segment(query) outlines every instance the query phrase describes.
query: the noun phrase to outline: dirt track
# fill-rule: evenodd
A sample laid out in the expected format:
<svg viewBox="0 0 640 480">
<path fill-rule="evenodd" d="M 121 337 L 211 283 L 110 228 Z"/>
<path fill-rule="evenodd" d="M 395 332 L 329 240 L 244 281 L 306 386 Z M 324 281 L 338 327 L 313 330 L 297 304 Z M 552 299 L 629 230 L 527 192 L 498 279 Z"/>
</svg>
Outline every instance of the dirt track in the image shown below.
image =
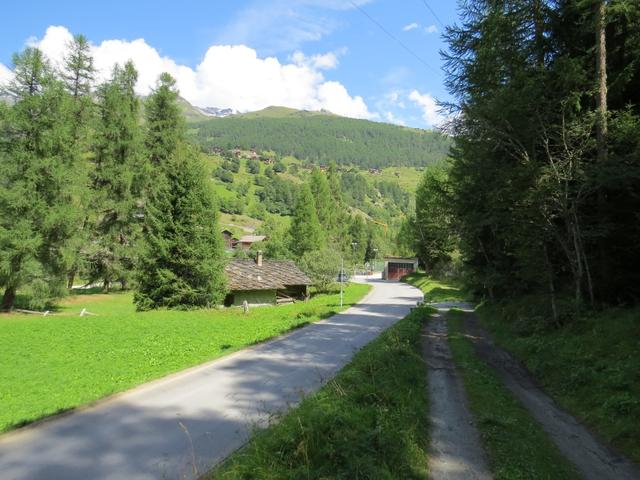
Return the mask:
<svg viewBox="0 0 640 480">
<path fill-rule="evenodd" d="M 431 444 L 429 452 L 430 476 L 433 480 L 486 480 L 491 478 L 479 436 L 468 408 L 463 386 L 454 364 L 447 340 L 447 323 L 441 314 L 436 314 L 423 328 L 423 356 L 427 364 L 428 375 L 427 375 L 430 406 Z"/>
<path fill-rule="evenodd" d="M 553 400 L 543 392 L 533 380 L 527 370 L 505 351 L 496 346 L 488 334 L 479 324 L 473 313 L 465 313 L 465 329 L 468 336 L 473 342 L 478 355 L 493 368 L 509 390 L 518 398 L 549 435 L 563 455 L 576 466 L 581 475 L 587 480 L 629 480 L 640 479 L 640 471 L 636 465 L 612 451 L 604 445 L 585 427 L 555 404 Z"/>
</svg>

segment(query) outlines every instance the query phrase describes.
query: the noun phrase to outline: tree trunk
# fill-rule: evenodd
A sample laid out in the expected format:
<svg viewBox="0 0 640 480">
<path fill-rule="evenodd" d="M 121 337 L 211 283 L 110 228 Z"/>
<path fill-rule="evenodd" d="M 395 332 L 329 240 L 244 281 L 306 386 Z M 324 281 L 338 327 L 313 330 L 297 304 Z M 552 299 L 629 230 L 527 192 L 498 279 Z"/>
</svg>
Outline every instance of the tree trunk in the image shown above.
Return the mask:
<svg viewBox="0 0 640 480">
<path fill-rule="evenodd" d="M 67 288 L 72 290 L 75 279 L 76 272 L 76 268 L 72 266 L 72 269 L 68 272 L 67 279 Z"/>
<path fill-rule="evenodd" d="M 544 65 L 545 54 L 544 49 L 544 30 L 541 0 L 533 0 L 533 15 L 536 52 L 536 60 L 538 68 L 542 69 Z"/>
<path fill-rule="evenodd" d="M 552 312 L 552 317 L 555 325 L 559 327 L 558 313 L 557 311 L 556 296 L 553 269 L 549 258 L 548 251 L 546 243 L 543 248 L 546 266 L 548 274 L 548 287 L 549 291 L 551 308 Z"/>
<path fill-rule="evenodd" d="M 596 125 L 598 160 L 602 162 L 606 161 L 608 155 L 607 142 L 608 125 L 607 122 L 607 65 L 606 42 L 606 0 L 599 0 L 597 8 L 596 33 L 596 64 L 598 85 L 597 90 L 597 125 Z"/>
<path fill-rule="evenodd" d="M 597 87 L 597 115 L 596 130 L 597 152 L 597 161 L 601 168 L 608 158 L 608 148 L 607 144 L 608 130 L 607 114 L 608 110 L 607 93 L 607 63 L 606 40 L 606 0 L 598 0 L 596 16 L 596 53 Z M 604 241 L 600 239 L 598 249 L 598 273 L 597 278 L 606 280 L 611 277 L 610 266 Z M 605 192 L 601 186 L 597 189 L 597 214 L 600 222 L 606 222 Z M 607 289 L 602 281 L 598 284 Z"/>
<path fill-rule="evenodd" d="M 11 310 L 14 304 L 16 295 L 16 288 L 11 286 L 6 288 L 3 296 L 1 308 L 3 310 Z"/>
</svg>

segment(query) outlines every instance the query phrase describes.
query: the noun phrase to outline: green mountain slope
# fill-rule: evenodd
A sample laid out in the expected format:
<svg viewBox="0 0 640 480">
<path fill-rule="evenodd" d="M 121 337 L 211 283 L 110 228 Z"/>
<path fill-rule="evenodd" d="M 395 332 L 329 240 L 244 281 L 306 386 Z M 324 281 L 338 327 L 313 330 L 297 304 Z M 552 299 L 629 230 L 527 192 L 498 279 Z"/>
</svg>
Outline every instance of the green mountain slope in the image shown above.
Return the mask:
<svg viewBox="0 0 640 480">
<path fill-rule="evenodd" d="M 291 155 L 308 163 L 327 164 L 333 161 L 345 165 L 354 165 L 367 168 L 376 167 L 405 166 L 422 167 L 446 158 L 451 142 L 450 138 L 437 132 L 408 128 L 387 124 L 343 117 L 325 111 L 315 112 L 302 111 L 283 107 L 269 107 L 261 111 L 204 120 L 190 123 L 194 139 L 206 153 L 218 148 L 229 149 L 237 147 L 245 149 L 271 150 L 282 156 Z"/>
<path fill-rule="evenodd" d="M 185 118 L 188 122 L 197 121 L 202 121 L 207 119 L 208 117 L 182 97 L 178 97 L 178 103 L 183 113 Z"/>
</svg>

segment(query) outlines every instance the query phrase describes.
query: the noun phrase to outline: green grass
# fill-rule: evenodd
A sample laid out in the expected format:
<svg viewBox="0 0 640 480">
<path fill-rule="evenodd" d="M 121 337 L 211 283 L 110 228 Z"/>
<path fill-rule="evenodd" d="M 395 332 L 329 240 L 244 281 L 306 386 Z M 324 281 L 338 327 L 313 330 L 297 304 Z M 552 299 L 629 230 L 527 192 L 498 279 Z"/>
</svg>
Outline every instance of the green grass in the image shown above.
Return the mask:
<svg viewBox="0 0 640 480">
<path fill-rule="evenodd" d="M 246 447 L 232 455 L 221 467 L 210 474 L 209 479 L 377 479 L 427 479 L 428 410 L 425 366 L 420 353 L 420 326 L 432 310 L 425 307 L 413 312 L 356 354 L 352 362 L 324 387 L 281 418 L 277 424 L 257 433 Z"/>
<path fill-rule="evenodd" d="M 396 183 L 404 190 L 410 193 L 415 193 L 420 180 L 422 176 L 422 170 L 414 167 L 389 167 L 382 169 L 381 174 L 374 174 L 366 173 L 367 178 L 372 181 L 384 180 Z"/>
<path fill-rule="evenodd" d="M 521 359 L 543 387 L 558 403 L 593 428 L 604 438 L 636 462 L 640 463 L 640 374 L 640 309 L 610 309 L 602 312 L 586 314 L 580 319 L 572 319 L 559 329 L 549 328 L 524 328 L 523 325 L 548 324 L 530 316 L 520 305 L 513 304 L 485 305 L 479 311 L 483 324 L 492 332 L 498 343 Z"/>
<path fill-rule="evenodd" d="M 442 281 L 436 280 L 421 272 L 417 272 L 406 276 L 402 280 L 420 289 L 424 294 L 425 302 L 463 301 L 469 300 L 470 296 L 462 287 L 452 280 Z"/>
<path fill-rule="evenodd" d="M 541 480 L 564 480 L 580 478 L 571 465 L 561 454 L 540 426 L 511 394 L 496 375 L 476 354 L 470 340 L 462 335 L 462 312 L 450 312 L 448 316 L 449 324 L 449 341 L 456 365 L 462 376 L 471 411 L 476 420 L 483 444 L 496 480 L 518 480 L 522 479 Z"/>
<path fill-rule="evenodd" d="M 0 314 L 0 433 L 41 418 L 85 404 L 145 382 L 221 356 L 278 335 L 305 324 L 327 317 L 340 310 L 338 294 L 316 296 L 308 302 L 282 306 L 252 308 L 248 315 L 243 315 L 240 308 L 217 310 L 135 312 L 131 294 L 81 295 L 66 299 L 57 315 L 45 317 L 14 314 Z M 369 289 L 369 285 L 351 284 L 346 290 L 345 307 L 358 302 Z M 81 308 L 85 308 L 99 316 L 78 317 Z"/>
</svg>

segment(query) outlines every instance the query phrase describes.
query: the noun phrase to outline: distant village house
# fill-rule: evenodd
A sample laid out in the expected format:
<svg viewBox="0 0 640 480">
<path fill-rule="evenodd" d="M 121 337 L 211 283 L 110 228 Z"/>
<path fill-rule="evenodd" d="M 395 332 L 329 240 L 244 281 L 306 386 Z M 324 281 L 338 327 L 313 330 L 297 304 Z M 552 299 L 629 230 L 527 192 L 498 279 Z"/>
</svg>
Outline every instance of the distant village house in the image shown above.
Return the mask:
<svg viewBox="0 0 640 480">
<path fill-rule="evenodd" d="M 241 306 L 245 301 L 250 305 L 261 305 L 286 303 L 307 298 L 309 285 L 313 282 L 300 270 L 293 261 L 284 261 L 264 260 L 262 254 L 259 250 L 255 259 L 231 259 L 225 269 L 230 291 L 225 300 L 225 306 Z"/>
<path fill-rule="evenodd" d="M 245 250 L 249 250 L 255 242 L 256 243 L 261 242 L 265 240 L 267 236 L 261 235 L 243 235 L 240 239 L 236 241 L 233 248 Z"/>
</svg>

